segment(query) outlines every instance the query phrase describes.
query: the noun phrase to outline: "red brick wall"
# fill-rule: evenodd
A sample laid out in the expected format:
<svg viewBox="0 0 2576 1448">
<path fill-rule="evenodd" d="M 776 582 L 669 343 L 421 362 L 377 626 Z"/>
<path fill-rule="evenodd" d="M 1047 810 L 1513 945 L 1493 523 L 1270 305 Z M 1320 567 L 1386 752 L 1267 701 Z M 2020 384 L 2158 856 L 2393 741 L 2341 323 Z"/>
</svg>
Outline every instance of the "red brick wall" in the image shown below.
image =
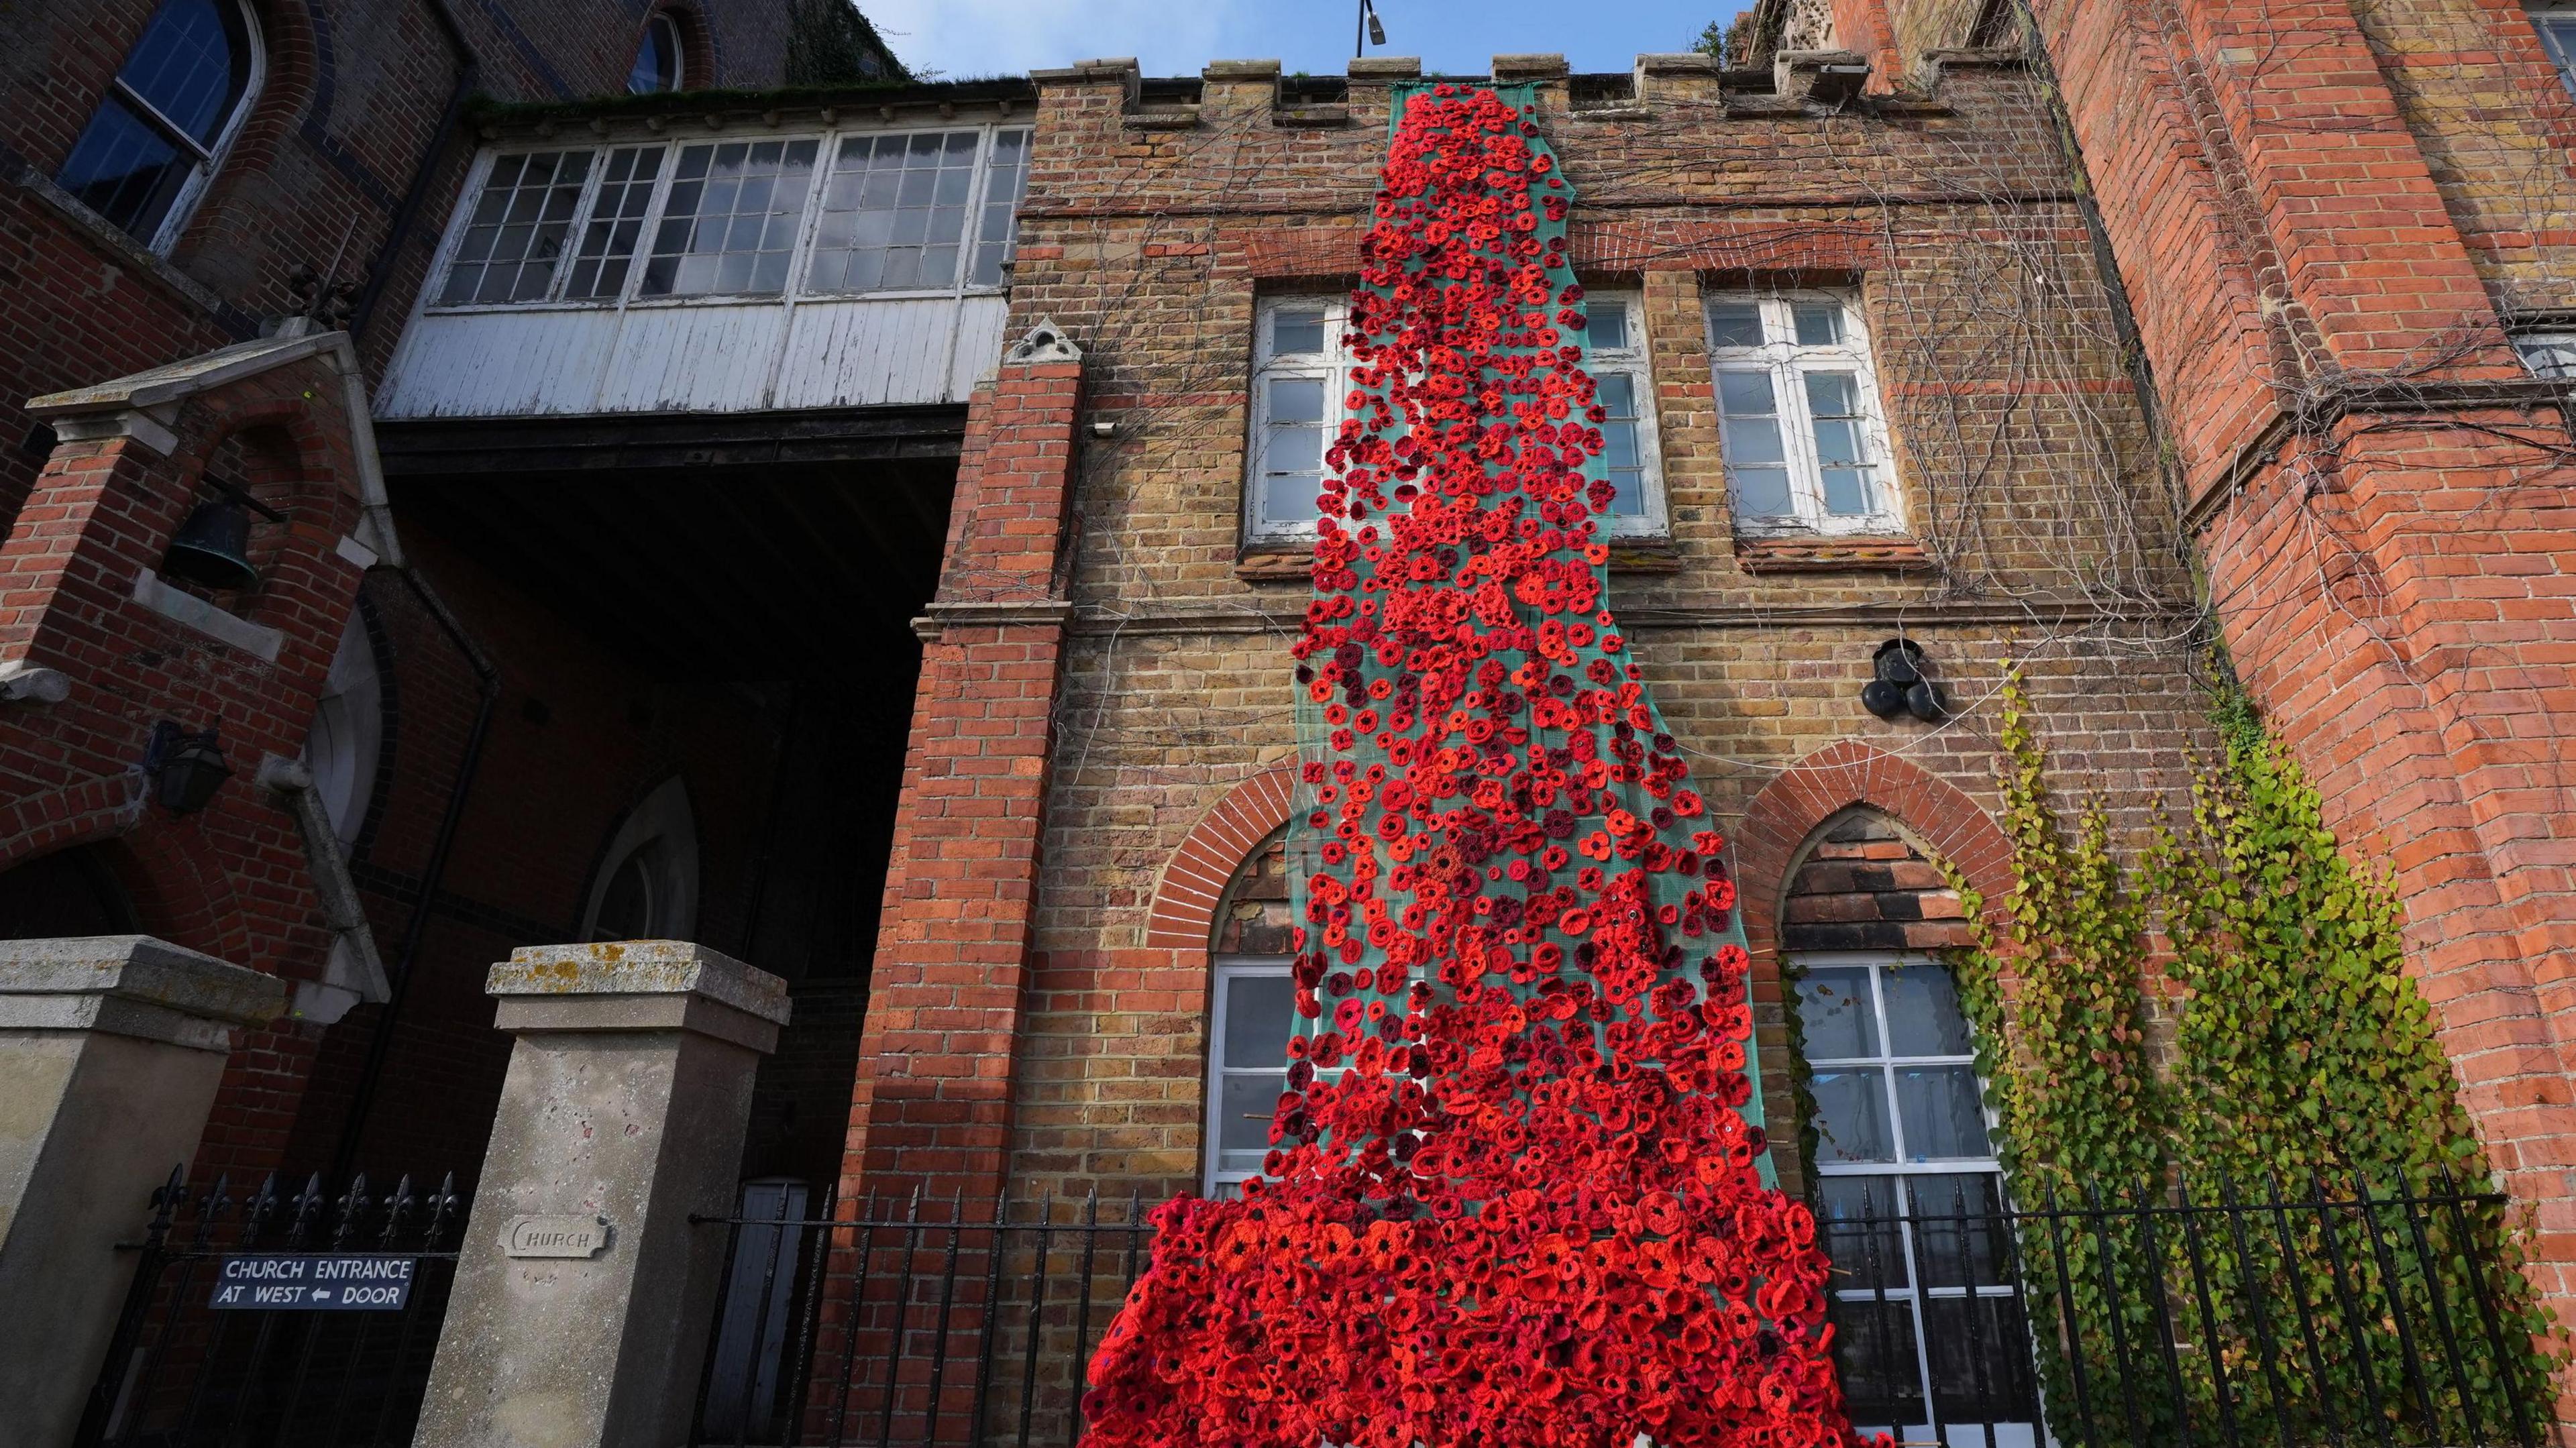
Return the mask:
<svg viewBox="0 0 2576 1448">
<path fill-rule="evenodd" d="M 2357 859 L 2390 870 L 2405 903 L 2411 968 L 2435 1006 L 2469 1106 L 2513 1192 L 2538 1206 L 2543 1286 L 2564 1304 L 2576 1295 L 2576 1121 L 2567 1072 L 2576 1061 L 2576 815 L 2576 725 L 2576 525 L 2564 422 L 2520 381 L 2500 324 L 2536 306 L 2576 306 L 2576 273 L 2538 263 L 2563 254 L 2575 191 L 2558 136 L 2569 112 L 2516 7 L 2362 0 L 2262 6 L 2199 0 L 2045 0 L 2037 6 L 2198 506 L 2209 584 L 2237 667 L 2325 794 L 2329 818 Z"/>
<path fill-rule="evenodd" d="M 940 631 L 925 645 L 840 1185 L 843 1195 L 921 1188 L 990 1198 L 1002 1189 L 1011 1086 L 1027 974 L 1063 634 L 1059 552 L 1066 528 L 1081 364 L 1069 361 L 1007 362 L 971 406 L 939 595 L 931 607 Z"/>
<path fill-rule="evenodd" d="M 133 436 L 56 447 L 0 556 L 0 659 L 61 671 L 72 690 L 61 704 L 11 704 L 0 718 L 1 866 L 83 839 L 115 838 L 112 858 L 136 898 L 146 931 L 216 956 L 294 979 L 315 976 L 328 946 L 293 818 L 249 780 L 265 754 L 297 755 L 359 584 L 360 570 L 334 550 L 358 519 L 355 466 L 339 407 L 340 379 L 323 358 L 306 358 L 190 399 L 176 419 L 177 450 L 166 458 Z M 134 601 L 139 571 L 160 568 L 167 542 L 198 499 L 195 480 L 218 455 L 242 467 L 238 478 L 289 519 L 257 531 L 258 585 L 219 597 L 231 613 L 284 635 L 275 663 L 208 638 Z M 253 1034 L 233 1056 L 223 1094 L 239 1108 L 220 1114 L 206 1136 L 209 1162 L 264 1164 L 278 1152 L 310 1042 L 292 1025 Z M 155 802 L 128 804 L 149 787 L 137 770 L 155 723 L 166 718 L 188 729 L 216 728 L 235 777 L 202 812 L 177 817 Z"/>
</svg>

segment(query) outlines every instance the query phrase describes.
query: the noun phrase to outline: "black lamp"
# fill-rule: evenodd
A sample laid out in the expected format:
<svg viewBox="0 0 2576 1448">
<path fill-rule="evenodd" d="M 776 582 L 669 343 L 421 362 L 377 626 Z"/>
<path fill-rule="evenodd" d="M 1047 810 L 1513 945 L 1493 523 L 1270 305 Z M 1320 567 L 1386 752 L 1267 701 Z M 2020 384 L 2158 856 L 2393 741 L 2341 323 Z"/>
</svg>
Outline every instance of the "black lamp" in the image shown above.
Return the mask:
<svg viewBox="0 0 2576 1448">
<path fill-rule="evenodd" d="M 1938 722 L 1946 716 L 1946 700 L 1924 670 L 1925 659 L 1922 648 L 1911 640 L 1899 638 L 1882 643 L 1873 656 L 1873 679 L 1861 690 L 1864 707 L 1881 720 L 1892 720 L 1907 715 L 1926 723 Z"/>
<path fill-rule="evenodd" d="M 1366 44 L 1374 44 L 1382 47 L 1388 42 L 1383 25 L 1374 8 L 1373 0 L 1360 0 L 1359 18 L 1365 32 L 1365 44 L 1355 40 L 1355 57 L 1364 54 Z"/>
<path fill-rule="evenodd" d="M 143 764 L 144 773 L 155 781 L 158 801 L 175 815 L 185 815 L 204 809 L 233 771 L 221 754 L 217 729 L 190 732 L 165 719 L 155 724 Z"/>
</svg>

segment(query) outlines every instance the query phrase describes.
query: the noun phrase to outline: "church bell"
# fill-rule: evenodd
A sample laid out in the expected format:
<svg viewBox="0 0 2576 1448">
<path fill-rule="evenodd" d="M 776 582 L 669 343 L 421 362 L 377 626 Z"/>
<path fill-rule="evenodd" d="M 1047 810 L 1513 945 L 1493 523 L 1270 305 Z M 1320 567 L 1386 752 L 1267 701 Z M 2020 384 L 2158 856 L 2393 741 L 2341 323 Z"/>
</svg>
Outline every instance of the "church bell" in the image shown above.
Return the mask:
<svg viewBox="0 0 2576 1448">
<path fill-rule="evenodd" d="M 165 574 L 220 590 L 249 587 L 259 578 L 247 555 L 251 522 L 249 510 L 242 502 L 228 496 L 202 502 L 190 514 L 169 545 L 162 567 Z"/>
</svg>

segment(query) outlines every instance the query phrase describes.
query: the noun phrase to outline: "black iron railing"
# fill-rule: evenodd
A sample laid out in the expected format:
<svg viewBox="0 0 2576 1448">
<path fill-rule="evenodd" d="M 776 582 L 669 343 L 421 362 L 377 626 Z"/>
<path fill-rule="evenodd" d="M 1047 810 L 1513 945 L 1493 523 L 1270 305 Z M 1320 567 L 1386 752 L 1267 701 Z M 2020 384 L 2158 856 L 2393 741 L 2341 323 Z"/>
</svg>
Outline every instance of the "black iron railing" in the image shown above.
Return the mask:
<svg viewBox="0 0 2576 1448">
<path fill-rule="evenodd" d="M 2446 1182 L 2391 1191 L 2313 1183 L 2307 1192 L 2182 1188 L 2013 1206 L 1992 1177 L 1894 1175 L 1829 1182 L 1819 1228 L 1836 1268 L 1830 1310 L 1851 1419 L 1862 1430 L 1950 1448 L 2424 1448 L 2537 1448 L 2553 1417 L 2545 1369 L 2530 1349 L 2524 1292 L 2503 1256 L 2505 1199 Z M 759 1211 L 700 1221 L 727 1234 L 726 1288 L 701 1381 L 693 1444 L 913 1448 L 1069 1448 L 1081 1439 L 1079 1399 L 1085 1366 L 1150 1251 L 1153 1229 L 1136 1200 L 979 1205 L 951 1200 L 869 1204 L 846 1219 L 778 1193 Z"/>
<path fill-rule="evenodd" d="M 152 1200 L 133 1278 L 111 1346 L 74 1443 L 77 1448 L 198 1448 L 253 1443 L 289 1448 L 393 1448 L 410 1443 L 450 1291 L 467 1203 L 449 1175 L 433 1192 L 418 1192 L 408 1176 L 379 1194 L 362 1174 L 334 1193 L 315 1175 L 298 1192 L 282 1193 L 274 1175 L 238 1198 L 225 1178 L 197 1192 L 177 1169 Z"/>
<path fill-rule="evenodd" d="M 2091 1448 L 2350 1445 L 2536 1446 L 2553 1418 L 2546 1367 L 2532 1351 L 2526 1289 L 2503 1256 L 2509 1236 L 2504 1197 L 2446 1180 L 2377 1188 L 2358 1179 L 2248 1195 L 2226 1180 L 2066 1199 L 2044 1191 L 2037 1206 L 2007 1203 L 1994 1176 L 1844 1178 L 1831 1184 L 1820 1226 L 1836 1272 L 1831 1308 L 1848 1406 L 1855 1424 L 1909 1441 L 2010 1448 L 2054 1442 Z"/>
<path fill-rule="evenodd" d="M 1080 1374 L 1144 1262 L 1154 1231 L 1138 1198 L 982 1203 L 914 1197 L 902 1203 L 869 1202 L 845 1219 L 835 1219 L 830 1201 L 808 1216 L 795 1196 L 773 1192 L 769 1212 L 697 1220 L 728 1235 L 724 1283 L 700 1388 L 692 1445 L 1054 1445 L 1078 1440 Z"/>
</svg>

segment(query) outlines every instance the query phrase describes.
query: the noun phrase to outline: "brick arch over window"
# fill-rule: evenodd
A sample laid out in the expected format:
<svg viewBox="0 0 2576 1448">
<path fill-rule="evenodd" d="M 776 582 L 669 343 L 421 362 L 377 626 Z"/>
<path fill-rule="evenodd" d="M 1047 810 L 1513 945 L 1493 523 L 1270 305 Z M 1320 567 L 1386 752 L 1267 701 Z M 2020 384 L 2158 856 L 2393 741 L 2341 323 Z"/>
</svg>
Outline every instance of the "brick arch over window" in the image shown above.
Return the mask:
<svg viewBox="0 0 2576 1448">
<path fill-rule="evenodd" d="M 1909 761 L 1856 741 L 1842 741 L 1814 753 L 1771 782 L 1750 803 L 1735 836 L 1740 912 L 1750 946 L 1760 961 L 1776 956 L 1783 887 L 1802 850 L 1827 820 L 1855 806 L 1866 806 L 1891 819 L 1936 857 L 1959 869 L 1995 915 L 2013 885 L 2009 840 L 1970 796 Z"/>
<path fill-rule="evenodd" d="M 1259 845 L 1288 819 L 1297 768 L 1292 762 L 1274 767 L 1237 786 L 1208 811 L 1176 850 L 1157 885 L 1147 927 L 1146 948 L 1194 952 L 1202 966 L 1216 927 L 1216 915 L 1230 880 Z"/>
</svg>

